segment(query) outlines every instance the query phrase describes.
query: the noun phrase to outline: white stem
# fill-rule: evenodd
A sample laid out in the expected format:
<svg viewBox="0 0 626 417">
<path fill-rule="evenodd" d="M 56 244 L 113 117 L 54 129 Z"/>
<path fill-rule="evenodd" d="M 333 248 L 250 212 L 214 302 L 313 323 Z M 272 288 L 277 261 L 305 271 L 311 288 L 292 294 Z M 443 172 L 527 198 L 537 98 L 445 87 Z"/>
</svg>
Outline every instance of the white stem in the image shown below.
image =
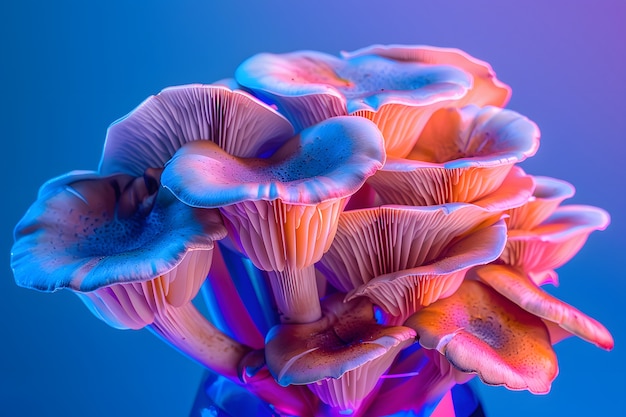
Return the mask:
<svg viewBox="0 0 626 417">
<path fill-rule="evenodd" d="M 149 326 L 156 334 L 164 339 L 184 354 L 190 357 L 209 369 L 232 380 L 238 381 L 238 365 L 242 358 L 249 352 L 250 348 L 230 338 L 217 329 L 189 302 L 181 307 L 174 307 L 170 305 L 155 316 L 155 321 Z"/>
<path fill-rule="evenodd" d="M 302 269 L 297 269 L 293 270 L 289 268 L 279 272 L 275 271 L 269 271 L 270 281 L 282 323 L 307 323 L 315 321 L 321 318 L 321 309 L 318 292 L 314 266 L 311 265 Z"/>
</svg>

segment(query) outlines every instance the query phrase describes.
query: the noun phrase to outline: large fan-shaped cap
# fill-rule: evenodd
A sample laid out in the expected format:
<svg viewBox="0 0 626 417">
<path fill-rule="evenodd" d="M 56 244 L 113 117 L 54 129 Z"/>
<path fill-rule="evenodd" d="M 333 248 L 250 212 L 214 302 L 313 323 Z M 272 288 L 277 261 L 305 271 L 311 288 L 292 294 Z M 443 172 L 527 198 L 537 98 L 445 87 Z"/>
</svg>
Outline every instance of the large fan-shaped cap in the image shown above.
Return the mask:
<svg viewBox="0 0 626 417">
<path fill-rule="evenodd" d="M 480 106 L 490 105 L 504 107 L 510 98 L 511 92 L 510 87 L 498 80 L 492 68 L 487 62 L 477 59 L 458 49 L 427 46 L 421 45 L 372 45 L 352 52 L 342 52 L 342 56 L 347 59 L 365 55 L 375 55 L 392 59 L 399 61 L 420 63 L 434 65 L 450 65 L 463 70 L 472 76 L 473 81 L 471 90 L 459 101 L 459 105 L 474 104 Z"/>
<path fill-rule="evenodd" d="M 306 127 L 328 117 L 345 114 L 359 115 L 374 121 L 385 135 L 387 153 L 403 157 L 411 147 L 432 112 L 463 97 L 471 85 L 471 77 L 463 71 L 452 66 L 400 61 L 376 55 L 363 55 L 342 59 L 318 52 L 301 51 L 283 55 L 261 54 L 248 59 L 237 69 L 236 76 L 237 81 L 258 95 L 275 103 L 290 119 L 297 126 Z M 301 116 L 309 113 L 309 118 Z"/>
<path fill-rule="evenodd" d="M 177 266 L 189 251 L 213 249 L 213 241 L 224 237 L 227 233 L 216 211 L 193 209 L 179 202 L 166 190 L 159 188 L 157 179 L 122 175 L 103 177 L 95 173 L 74 172 L 51 181 L 43 186 L 36 201 L 16 227 L 11 261 L 17 284 L 49 292 L 66 287 L 78 291 L 90 291 L 116 283 L 147 281 L 167 273 Z"/>
<path fill-rule="evenodd" d="M 359 118 L 347 117 L 336 117 L 325 121 L 306 130 L 286 143 L 269 158 L 239 158 L 208 141 L 190 143 L 179 150 L 168 164 L 162 176 L 163 185 L 171 189 L 178 198 L 189 205 L 199 207 L 219 207 L 244 201 L 271 200 L 279 199 L 287 204 L 310 205 L 350 195 L 357 191 L 364 181 L 381 167 L 385 159 L 380 133 L 371 122 Z"/>
<path fill-rule="evenodd" d="M 162 168 L 169 159 L 186 143 L 198 140 L 212 141 L 229 153 L 241 157 L 255 157 L 264 152 L 272 151 L 293 135 L 293 128 L 289 122 L 272 108 L 241 90 L 234 90 L 222 85 L 202 85 L 198 84 L 167 88 L 157 95 L 150 97 L 126 116 L 116 122 L 109 128 L 100 165 L 100 172 L 106 175 L 122 172 L 137 176 L 142 174 L 146 168 Z"/>
<path fill-rule="evenodd" d="M 491 385 L 504 385 L 508 388 L 516 390 L 527 389 L 534 393 L 547 393 L 558 372 L 556 355 L 552 348 L 548 331 L 541 319 L 525 311 L 485 285 L 476 281 L 466 280 L 452 296 L 438 301 L 416 313 L 407 320 L 405 325 L 416 330 L 421 345 L 429 349 L 436 349 L 446 357 L 454 366 L 463 371 L 477 373 L 484 382 Z"/>
</svg>

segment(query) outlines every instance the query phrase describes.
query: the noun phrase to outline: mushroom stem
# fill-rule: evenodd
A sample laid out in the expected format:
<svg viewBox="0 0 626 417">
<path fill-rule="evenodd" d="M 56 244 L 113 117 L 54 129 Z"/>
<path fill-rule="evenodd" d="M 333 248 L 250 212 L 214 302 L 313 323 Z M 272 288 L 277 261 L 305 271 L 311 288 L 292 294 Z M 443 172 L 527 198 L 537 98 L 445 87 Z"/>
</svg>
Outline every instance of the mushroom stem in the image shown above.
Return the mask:
<svg viewBox="0 0 626 417">
<path fill-rule="evenodd" d="M 280 317 L 282 323 L 307 323 L 315 321 L 321 318 L 321 309 L 318 292 L 314 266 L 310 265 L 304 268 L 296 269 L 286 268 L 282 271 L 269 271 L 270 281 L 277 307 L 279 311 Z"/>
<path fill-rule="evenodd" d="M 169 306 L 156 316 L 154 321 L 149 327 L 157 335 L 186 355 L 195 360 L 205 367 L 234 381 L 238 381 L 238 364 L 251 349 L 227 336 L 214 327 L 196 308 L 193 304 L 190 302 L 180 307 Z"/>
</svg>

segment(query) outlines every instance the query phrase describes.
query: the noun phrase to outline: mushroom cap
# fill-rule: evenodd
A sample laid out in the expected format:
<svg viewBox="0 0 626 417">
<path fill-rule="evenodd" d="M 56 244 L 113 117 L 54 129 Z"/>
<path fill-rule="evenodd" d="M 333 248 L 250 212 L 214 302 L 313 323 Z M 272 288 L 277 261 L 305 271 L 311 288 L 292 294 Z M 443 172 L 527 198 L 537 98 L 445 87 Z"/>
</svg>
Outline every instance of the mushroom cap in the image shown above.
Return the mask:
<svg viewBox="0 0 626 417">
<path fill-rule="evenodd" d="M 376 323 L 373 306 L 367 299 L 361 299 L 350 302 L 342 302 L 343 294 L 333 294 L 322 301 L 323 318 L 315 322 L 302 324 L 283 324 L 273 327 L 266 337 L 266 359 L 268 367 L 278 382 L 284 386 L 291 384 L 308 384 L 328 378 L 339 378 L 347 372 L 362 366 L 386 353 L 393 347 L 401 343 L 412 340 L 415 334 L 411 329 L 400 326 L 385 326 Z"/>
<path fill-rule="evenodd" d="M 358 210 L 344 211 L 339 217 L 337 233 L 329 250 L 323 257 L 317 266 L 333 286 L 344 292 L 349 292 L 380 276 L 431 264 L 445 255 L 451 243 L 497 221 L 500 216 L 475 205 L 460 203 L 453 203 L 437 206 L 383 206 Z"/>
<path fill-rule="evenodd" d="M 521 162 L 536 153 L 539 146 L 540 132 L 536 124 L 517 112 L 492 106 L 482 107 L 470 105 L 461 108 L 451 107 L 438 110 L 428 121 L 414 147 L 405 158 L 411 160 L 419 167 L 442 167 L 448 169 L 470 167 L 488 167 Z"/>
<path fill-rule="evenodd" d="M 286 118 L 271 107 L 243 91 L 218 84 L 210 85 L 194 84 L 167 88 L 158 94 L 147 99 L 127 115 L 115 122 L 109 127 L 99 170 L 104 175 L 123 173 L 139 176 L 148 168 L 162 168 L 178 149 L 188 142 L 202 140 L 214 142 L 228 153 L 240 157 L 254 157 L 266 152 L 272 152 L 294 134 L 293 128 Z M 229 84 L 227 79 L 224 84 Z"/>
<path fill-rule="evenodd" d="M 375 173 L 385 161 L 382 136 L 373 123 L 360 118 L 343 116 L 329 119 L 307 129 L 287 142 L 269 158 L 239 158 L 228 153 L 211 142 L 206 141 L 190 143 L 181 148 L 168 163 L 162 175 L 162 182 L 182 201 L 191 206 L 200 207 L 218 207 L 239 203 L 244 201 L 273 200 L 279 199 L 287 204 L 312 205 L 349 196 L 358 190 L 367 178 Z"/>
<path fill-rule="evenodd" d="M 324 53 L 313 51 L 300 51 L 284 54 L 261 53 L 247 59 L 237 68 L 235 78 L 239 84 L 257 93 L 262 93 L 276 99 L 316 95 L 329 95 L 345 100 L 348 114 L 360 110 L 376 110 L 384 104 L 395 103 L 411 105 L 416 101 L 439 101 L 446 98 L 458 98 L 464 95 L 471 84 L 471 78 L 463 71 L 449 65 L 400 61 L 373 54 L 354 56 L 343 59 Z"/>
<path fill-rule="evenodd" d="M 561 203 L 564 200 L 573 196 L 575 191 L 573 186 L 569 183 L 561 180 L 547 177 L 532 176 L 536 186 L 531 197 L 525 204 L 521 206 L 508 211 L 507 226 L 513 230 L 531 230 L 548 218 Z"/>
<path fill-rule="evenodd" d="M 123 175 L 103 177 L 93 172 L 72 172 L 47 182 L 41 189 L 38 198 L 15 228 L 11 262 L 17 285 L 45 291 L 53 291 L 66 287 L 78 291 L 90 291 L 113 284 L 146 281 L 167 273 L 180 264 L 187 252 L 197 250 L 212 250 L 213 241 L 225 237 L 226 231 L 217 212 L 190 208 L 181 203 L 166 190 L 158 188 L 151 193 L 136 185 L 145 179 Z M 126 207 L 124 218 L 120 214 L 120 209 L 128 200 L 134 204 L 134 211 Z M 140 189 L 147 191 L 143 199 L 131 196 Z"/>
<path fill-rule="evenodd" d="M 347 114 L 362 116 L 374 121 L 384 134 L 387 153 L 403 157 L 411 147 L 431 113 L 437 109 L 453 103 L 463 97 L 471 86 L 471 77 L 462 70 L 452 66 L 396 60 L 375 54 L 350 57 L 341 59 L 334 56 L 312 51 L 301 51 L 287 54 L 260 54 L 252 57 L 241 64 L 236 73 L 237 81 L 263 99 L 273 103 L 290 119 L 297 129 L 307 127 L 329 117 Z"/>
<path fill-rule="evenodd" d="M 571 306 L 542 290 L 534 283 L 532 279 L 522 272 L 512 267 L 504 265 L 485 265 L 472 271 L 473 275 L 528 312 L 558 325 L 569 333 L 577 336 L 604 349 L 609 350 L 613 348 L 614 342 L 610 333 L 603 325 Z"/>
<path fill-rule="evenodd" d="M 261 53 L 247 59 L 236 69 L 235 78 L 239 84 L 261 99 L 276 106 L 282 114 L 286 116 L 294 126 L 297 132 L 331 117 L 347 115 L 346 99 L 335 87 L 348 84 L 348 80 L 343 80 L 333 71 L 333 67 L 341 65 L 339 59 L 330 55 L 314 51 L 300 51 L 284 54 Z"/>
<path fill-rule="evenodd" d="M 607 212 L 596 207 L 580 205 L 566 205 L 558 208 L 544 221 L 530 230 L 509 230 L 507 244 L 499 259 L 502 263 L 513 266 L 527 272 L 539 273 L 557 268 L 563 265 L 568 261 L 582 248 L 590 233 L 596 230 L 604 230 L 610 222 L 610 218 Z"/>
<path fill-rule="evenodd" d="M 526 389 L 534 393 L 547 393 L 558 372 L 556 355 L 552 348 L 548 331 L 541 319 L 527 312 L 505 298 L 489 287 L 477 281 L 465 280 L 453 296 L 440 300 L 412 315 L 404 324 L 416 330 L 421 345 L 429 349 L 435 349 L 444 355 L 453 366 L 465 372 L 477 373 L 482 381 L 490 385 L 505 385 L 508 389 L 519 390 Z"/>
<path fill-rule="evenodd" d="M 266 337 L 265 355 L 268 368 L 278 383 L 284 386 L 291 384 L 310 384 L 309 389 L 318 394 L 324 402 L 344 410 L 356 410 L 364 399 L 376 385 L 381 375 L 385 372 L 401 349 L 413 343 L 415 335 L 414 331 L 406 327 L 398 326 L 384 326 L 376 323 L 373 305 L 364 298 L 344 304 L 342 294 L 337 293 L 322 300 L 323 317 L 315 322 L 303 324 L 284 324 L 273 327 Z"/>
<path fill-rule="evenodd" d="M 322 300 L 323 317 L 315 322 L 304 324 L 282 324 L 271 329 L 266 338 L 266 359 L 269 370 L 280 385 L 305 384 L 326 403 L 344 410 L 357 410 L 363 400 L 376 385 L 380 377 L 388 368 L 401 349 L 413 343 L 415 335 L 414 331 L 406 327 L 398 326 L 385 326 L 376 323 L 373 306 L 366 298 L 344 303 L 342 294 L 336 293 Z"/>
<path fill-rule="evenodd" d="M 533 122 L 514 112 L 493 107 L 479 108 L 475 106 L 467 106 L 461 109 L 453 108 L 441 109 L 432 116 L 412 150 L 403 158 L 388 157 L 384 167 L 368 180 L 385 204 L 433 205 L 454 202 L 474 202 L 489 195 L 502 186 L 504 181 L 513 179 L 507 178 L 514 164 L 534 155 L 539 145 L 539 130 Z M 522 201 L 516 201 L 510 208 L 522 205 Z"/>
<path fill-rule="evenodd" d="M 511 94 L 511 88 L 497 79 L 492 67 L 486 62 L 473 57 L 463 51 L 453 48 L 447 48 L 418 45 L 373 45 L 350 52 L 342 52 L 341 56 L 346 59 L 367 55 L 375 55 L 401 61 L 421 63 L 436 65 L 450 65 L 463 70 L 472 77 L 472 88 L 460 101 L 459 105 L 474 104 L 481 106 L 490 105 L 504 107 L 509 101 Z"/>
<path fill-rule="evenodd" d="M 466 272 L 473 266 L 486 264 L 496 259 L 503 249 L 506 239 L 506 227 L 502 220 L 490 226 L 482 228 L 459 238 L 447 247 L 441 255 L 430 262 L 411 268 L 381 275 L 362 285 L 349 293 L 345 299 L 349 300 L 361 296 L 367 296 L 373 302 L 378 305 L 391 315 L 403 318 L 418 310 L 454 293 L 462 282 Z"/>
</svg>

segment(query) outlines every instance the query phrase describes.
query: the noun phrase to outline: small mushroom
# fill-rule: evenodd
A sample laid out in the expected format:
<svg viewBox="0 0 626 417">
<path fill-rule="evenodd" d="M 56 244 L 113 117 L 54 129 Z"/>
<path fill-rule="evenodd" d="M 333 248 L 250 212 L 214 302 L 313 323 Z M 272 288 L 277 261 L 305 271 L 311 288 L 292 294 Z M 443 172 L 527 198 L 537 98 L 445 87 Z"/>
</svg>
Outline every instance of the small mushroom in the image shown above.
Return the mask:
<svg viewBox="0 0 626 417">
<path fill-rule="evenodd" d="M 509 230 L 506 246 L 500 257 L 499 262 L 518 268 L 534 277 L 536 284 L 542 284 L 548 276 L 552 282 L 557 280 L 557 274 L 553 271 L 567 262 L 579 251 L 586 241 L 590 233 L 596 230 L 604 230 L 608 225 L 610 221 L 609 215 L 603 210 L 595 207 L 579 205 L 568 205 L 557 208 L 546 220 L 529 230 Z"/>
<path fill-rule="evenodd" d="M 535 188 L 532 195 L 524 205 L 507 211 L 508 217 L 506 220 L 509 229 L 516 230 L 531 230 L 549 217 L 560 204 L 564 200 L 574 195 L 574 187 L 570 184 L 564 181 L 548 177 L 532 176 L 535 183 Z"/>
<path fill-rule="evenodd" d="M 337 293 L 323 299 L 323 317 L 315 322 L 303 324 L 281 324 L 271 329 L 267 336 L 265 352 L 268 369 L 280 385 L 305 384 L 326 403 L 347 412 L 358 410 L 363 400 L 373 389 L 381 376 L 389 367 L 400 350 L 414 342 L 415 333 L 410 328 L 399 326 L 385 326 L 377 323 L 374 314 L 374 306 L 365 298 L 346 303 L 342 302 L 343 294 Z"/>
</svg>

